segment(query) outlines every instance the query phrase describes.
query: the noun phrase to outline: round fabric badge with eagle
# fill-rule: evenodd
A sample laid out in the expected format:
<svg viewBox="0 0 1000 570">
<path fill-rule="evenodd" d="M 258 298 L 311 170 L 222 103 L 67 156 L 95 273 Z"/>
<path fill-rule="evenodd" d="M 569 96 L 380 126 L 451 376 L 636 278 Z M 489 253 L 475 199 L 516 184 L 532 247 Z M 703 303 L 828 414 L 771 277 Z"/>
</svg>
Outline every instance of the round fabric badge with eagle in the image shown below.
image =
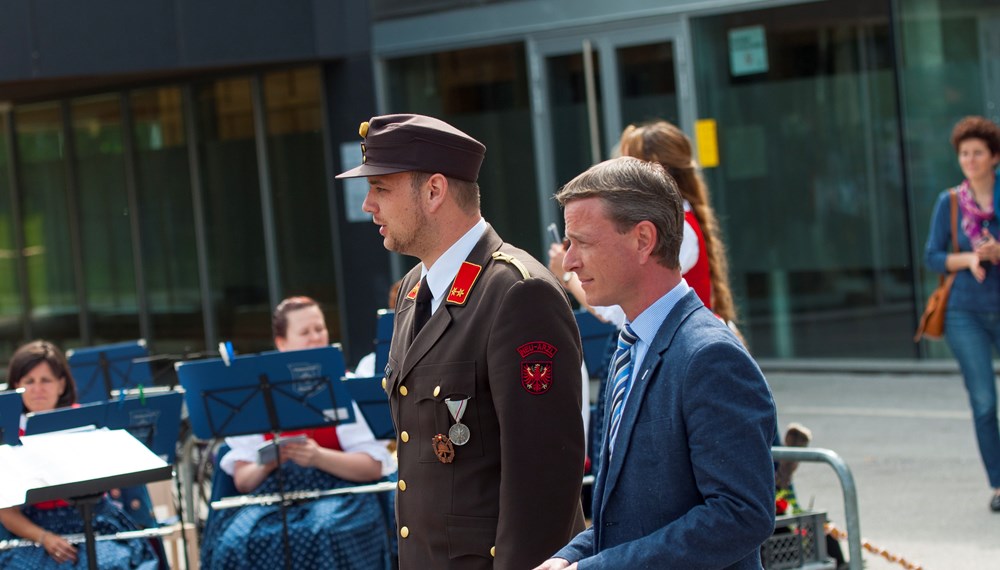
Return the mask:
<svg viewBox="0 0 1000 570">
<path fill-rule="evenodd" d="M 546 393 L 551 387 L 554 379 L 553 366 L 553 358 L 558 349 L 549 343 L 542 341 L 533 341 L 519 346 L 517 351 L 521 358 L 520 370 L 522 386 L 531 394 L 538 395 Z"/>
</svg>

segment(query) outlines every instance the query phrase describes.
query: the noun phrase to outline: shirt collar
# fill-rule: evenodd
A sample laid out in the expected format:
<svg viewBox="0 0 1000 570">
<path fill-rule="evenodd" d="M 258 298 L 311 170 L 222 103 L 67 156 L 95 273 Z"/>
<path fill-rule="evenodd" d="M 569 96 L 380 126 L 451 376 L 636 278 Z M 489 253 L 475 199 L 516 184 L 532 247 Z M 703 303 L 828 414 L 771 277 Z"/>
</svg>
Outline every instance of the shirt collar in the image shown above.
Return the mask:
<svg viewBox="0 0 1000 570">
<path fill-rule="evenodd" d="M 653 339 L 669 313 L 677 303 L 690 289 L 683 277 L 678 284 L 637 316 L 629 325 L 640 341 L 648 345 Z"/>
<path fill-rule="evenodd" d="M 462 264 L 468 257 L 487 229 L 488 225 L 484 218 L 480 217 L 478 222 L 460 238 L 428 269 L 425 265 L 421 264 L 421 278 L 426 276 L 428 285 L 433 296 L 432 309 L 436 309 L 443 297 L 444 293 L 450 286 Z"/>
</svg>

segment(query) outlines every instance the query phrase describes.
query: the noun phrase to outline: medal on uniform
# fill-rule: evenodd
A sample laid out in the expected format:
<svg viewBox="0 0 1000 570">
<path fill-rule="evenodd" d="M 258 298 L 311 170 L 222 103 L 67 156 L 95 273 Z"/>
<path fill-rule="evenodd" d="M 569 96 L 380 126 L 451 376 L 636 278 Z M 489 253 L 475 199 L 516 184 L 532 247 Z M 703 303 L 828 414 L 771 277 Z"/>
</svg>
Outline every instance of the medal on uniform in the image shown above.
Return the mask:
<svg viewBox="0 0 1000 570">
<path fill-rule="evenodd" d="M 455 453 L 452 443 L 446 435 L 438 434 L 432 438 L 432 446 L 437 457 L 441 463 L 448 464 L 453 462 Z"/>
<path fill-rule="evenodd" d="M 452 417 L 456 423 L 449 428 L 448 436 L 453 444 L 459 446 L 465 445 L 469 441 L 471 433 L 469 429 L 461 420 L 467 408 L 468 398 L 460 400 L 454 400 L 447 398 L 445 402 Z"/>
</svg>

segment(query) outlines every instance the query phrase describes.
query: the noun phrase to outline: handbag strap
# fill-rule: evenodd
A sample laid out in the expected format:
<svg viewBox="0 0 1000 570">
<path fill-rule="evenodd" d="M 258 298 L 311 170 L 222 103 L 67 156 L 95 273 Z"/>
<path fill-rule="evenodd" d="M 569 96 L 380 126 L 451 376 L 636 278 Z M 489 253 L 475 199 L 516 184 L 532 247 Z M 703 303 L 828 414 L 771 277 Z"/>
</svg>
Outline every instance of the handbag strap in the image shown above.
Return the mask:
<svg viewBox="0 0 1000 570">
<path fill-rule="evenodd" d="M 957 215 L 958 211 L 957 202 L 957 195 L 956 188 L 953 188 L 949 191 L 950 195 L 950 206 L 951 210 L 950 214 L 951 226 L 951 234 L 953 249 L 955 253 L 959 253 L 959 249 L 957 237 Z"/>
</svg>

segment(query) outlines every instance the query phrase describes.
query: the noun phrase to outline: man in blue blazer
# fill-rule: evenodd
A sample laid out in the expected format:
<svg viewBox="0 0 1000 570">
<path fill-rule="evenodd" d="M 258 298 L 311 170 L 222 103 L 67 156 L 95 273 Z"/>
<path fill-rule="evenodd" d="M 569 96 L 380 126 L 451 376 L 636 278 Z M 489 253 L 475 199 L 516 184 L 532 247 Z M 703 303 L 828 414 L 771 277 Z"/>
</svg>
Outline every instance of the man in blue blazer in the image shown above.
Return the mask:
<svg viewBox="0 0 1000 570">
<path fill-rule="evenodd" d="M 775 409 L 769 388 L 758 366 L 723 322 L 707 309 L 681 277 L 678 258 L 683 228 L 683 205 L 674 182 L 659 165 L 624 156 L 596 165 L 567 184 L 555 197 L 565 209 L 566 235 L 570 242 L 563 269 L 577 272 L 590 305 L 620 305 L 628 316 L 608 385 L 604 448 L 593 493 L 593 523 L 536 570 L 585 569 L 761 569 L 759 547 L 774 531 L 774 468 L 770 451 L 776 427 Z"/>
</svg>

